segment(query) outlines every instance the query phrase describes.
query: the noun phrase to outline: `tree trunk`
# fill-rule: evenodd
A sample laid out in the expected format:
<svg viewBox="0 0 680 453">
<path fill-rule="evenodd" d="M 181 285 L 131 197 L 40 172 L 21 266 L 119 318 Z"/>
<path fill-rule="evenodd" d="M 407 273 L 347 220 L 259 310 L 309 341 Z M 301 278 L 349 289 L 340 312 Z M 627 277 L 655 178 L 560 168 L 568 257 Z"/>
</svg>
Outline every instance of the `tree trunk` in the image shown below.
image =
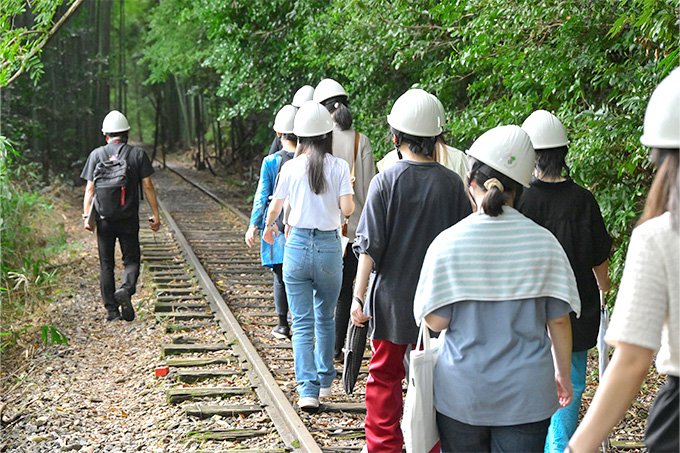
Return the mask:
<svg viewBox="0 0 680 453">
<path fill-rule="evenodd" d="M 152 163 L 155 158 L 157 153 L 157 148 L 159 139 L 160 125 L 161 119 L 162 97 L 162 90 L 157 86 L 155 87 L 156 95 L 155 109 L 156 109 L 155 121 L 154 142 L 152 156 Z"/>
</svg>

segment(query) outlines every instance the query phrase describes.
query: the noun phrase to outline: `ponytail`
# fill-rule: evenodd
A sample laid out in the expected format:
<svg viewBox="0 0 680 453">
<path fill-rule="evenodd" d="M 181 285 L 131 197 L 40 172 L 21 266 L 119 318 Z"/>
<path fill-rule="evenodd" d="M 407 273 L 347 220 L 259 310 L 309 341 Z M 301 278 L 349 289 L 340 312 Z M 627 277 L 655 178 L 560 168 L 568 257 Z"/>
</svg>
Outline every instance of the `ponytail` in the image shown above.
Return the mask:
<svg viewBox="0 0 680 453">
<path fill-rule="evenodd" d="M 318 195 L 323 194 L 327 189 L 327 184 L 324 172 L 324 163 L 326 154 L 332 154 L 332 133 L 328 133 L 321 136 L 309 137 L 299 137 L 299 142 L 300 146 L 299 153 L 306 153 L 308 157 L 307 172 L 309 185 L 313 192 Z"/>
<path fill-rule="evenodd" d="M 522 187 L 520 184 L 485 164 L 474 159 L 470 172 L 470 181 L 474 180 L 479 187 L 486 191 L 486 193 L 482 201 L 481 208 L 484 213 L 492 217 L 497 217 L 503 213 L 503 207 L 508 201 L 512 201 L 521 195 Z"/>
<path fill-rule="evenodd" d="M 347 105 L 347 96 L 336 96 L 323 101 L 323 104 L 332 116 L 334 120 L 343 131 L 347 130 L 351 128 L 353 119 Z"/>
</svg>

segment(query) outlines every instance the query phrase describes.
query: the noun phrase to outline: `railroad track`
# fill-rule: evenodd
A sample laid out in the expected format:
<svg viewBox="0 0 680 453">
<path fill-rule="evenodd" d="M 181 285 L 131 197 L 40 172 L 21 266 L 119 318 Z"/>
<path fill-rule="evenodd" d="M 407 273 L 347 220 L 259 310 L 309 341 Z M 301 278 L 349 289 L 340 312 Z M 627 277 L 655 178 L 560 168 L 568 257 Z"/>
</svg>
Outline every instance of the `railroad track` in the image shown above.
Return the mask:
<svg viewBox="0 0 680 453">
<path fill-rule="evenodd" d="M 165 226 L 159 233 L 141 232 L 142 258 L 151 276 L 157 297 L 156 316 L 171 336 L 173 342 L 161 346 L 161 354 L 169 371 L 168 378 L 178 381 L 167 393 L 168 404 L 181 404 L 187 416 L 196 420 L 194 430 L 177 434 L 200 444 L 201 451 L 277 452 L 288 451 L 321 452 L 359 452 L 364 444 L 363 424 L 365 416 L 364 387 L 367 369 L 362 371 L 353 395 L 345 395 L 340 380 L 342 369 L 338 364 L 338 377 L 332 387 L 332 397 L 322 400 L 319 411 L 311 414 L 297 409 L 291 342 L 278 340 L 269 334 L 277 319 L 273 304 L 271 272 L 260 265 L 259 247 L 247 248 L 243 239 L 249 218 L 235 205 L 245 206 L 244 201 L 225 201 L 200 184 L 178 174 L 176 169 L 159 171 L 154 178 L 160 197 Z"/>
</svg>

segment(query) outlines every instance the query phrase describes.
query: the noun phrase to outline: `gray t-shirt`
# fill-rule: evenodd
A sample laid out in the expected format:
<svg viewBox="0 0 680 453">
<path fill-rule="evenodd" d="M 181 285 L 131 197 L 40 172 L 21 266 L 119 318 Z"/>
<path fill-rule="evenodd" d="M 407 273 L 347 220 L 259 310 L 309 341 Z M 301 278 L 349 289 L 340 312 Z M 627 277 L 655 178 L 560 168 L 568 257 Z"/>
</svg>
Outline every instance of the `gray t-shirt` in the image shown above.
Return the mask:
<svg viewBox="0 0 680 453">
<path fill-rule="evenodd" d="M 435 162 L 415 162 L 402 160 L 373 178 L 359 223 L 353 249 L 356 254 L 367 253 L 375 262 L 375 274 L 370 283 L 365 311 L 370 316 L 368 336 L 375 340 L 387 340 L 397 344 L 412 344 L 417 341 L 418 331 L 413 315 L 413 301 L 424 257 L 431 242 L 440 233 L 471 213 L 471 206 L 460 177 L 450 170 Z"/>
<path fill-rule="evenodd" d="M 551 348 L 552 344 L 546 329 L 547 321 L 566 315 L 572 310 L 569 304 L 557 299 L 545 297 L 512 301 L 471 301 L 457 302 L 433 311 L 436 315 L 450 319 L 444 342 L 438 354 L 434 373 L 435 405 L 438 412 L 463 423 L 479 426 L 505 426 L 536 422 L 550 418 L 559 407 Z"/>
</svg>

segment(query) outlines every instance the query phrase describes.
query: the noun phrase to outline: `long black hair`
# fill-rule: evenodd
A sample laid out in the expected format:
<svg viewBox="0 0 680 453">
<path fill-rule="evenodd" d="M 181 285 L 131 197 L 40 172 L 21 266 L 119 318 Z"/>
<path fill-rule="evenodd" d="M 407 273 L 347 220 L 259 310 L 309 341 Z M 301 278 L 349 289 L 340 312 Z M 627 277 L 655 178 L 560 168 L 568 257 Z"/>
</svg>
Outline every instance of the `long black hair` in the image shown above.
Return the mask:
<svg viewBox="0 0 680 453">
<path fill-rule="evenodd" d="M 560 147 L 544 149 L 536 149 L 535 152 L 536 157 L 535 162 L 535 167 L 537 174 L 540 178 L 565 176 L 569 178 L 570 170 L 565 160 L 568 149 L 565 145 Z"/>
<path fill-rule="evenodd" d="M 321 102 L 322 104 L 331 114 L 334 120 L 343 131 L 351 128 L 353 119 L 348 107 L 348 100 L 347 96 L 335 96 Z"/>
<path fill-rule="evenodd" d="M 487 216 L 496 217 L 502 214 L 504 206 L 508 200 L 513 200 L 521 195 L 522 189 L 522 185 L 478 160 L 471 158 L 472 164 L 469 177 L 470 181 L 474 180 L 478 186 L 487 192 L 482 201 L 481 208 Z M 495 185 L 488 188 L 485 187 L 485 183 L 491 179 L 497 179 L 503 187 L 502 190 Z"/>
<path fill-rule="evenodd" d="M 310 187 L 315 194 L 319 195 L 324 193 L 327 189 L 327 184 L 324 172 L 324 162 L 326 154 L 332 154 L 332 131 L 321 136 L 309 137 L 299 137 L 299 144 L 300 146 L 299 153 L 306 153 L 308 157 L 307 174 Z"/>
<path fill-rule="evenodd" d="M 415 154 L 421 154 L 432 159 L 434 153 L 435 147 L 438 137 L 419 137 L 404 133 L 390 126 L 391 133 L 396 137 L 395 146 L 398 150 L 402 142 L 407 143 L 410 151 Z"/>
</svg>

